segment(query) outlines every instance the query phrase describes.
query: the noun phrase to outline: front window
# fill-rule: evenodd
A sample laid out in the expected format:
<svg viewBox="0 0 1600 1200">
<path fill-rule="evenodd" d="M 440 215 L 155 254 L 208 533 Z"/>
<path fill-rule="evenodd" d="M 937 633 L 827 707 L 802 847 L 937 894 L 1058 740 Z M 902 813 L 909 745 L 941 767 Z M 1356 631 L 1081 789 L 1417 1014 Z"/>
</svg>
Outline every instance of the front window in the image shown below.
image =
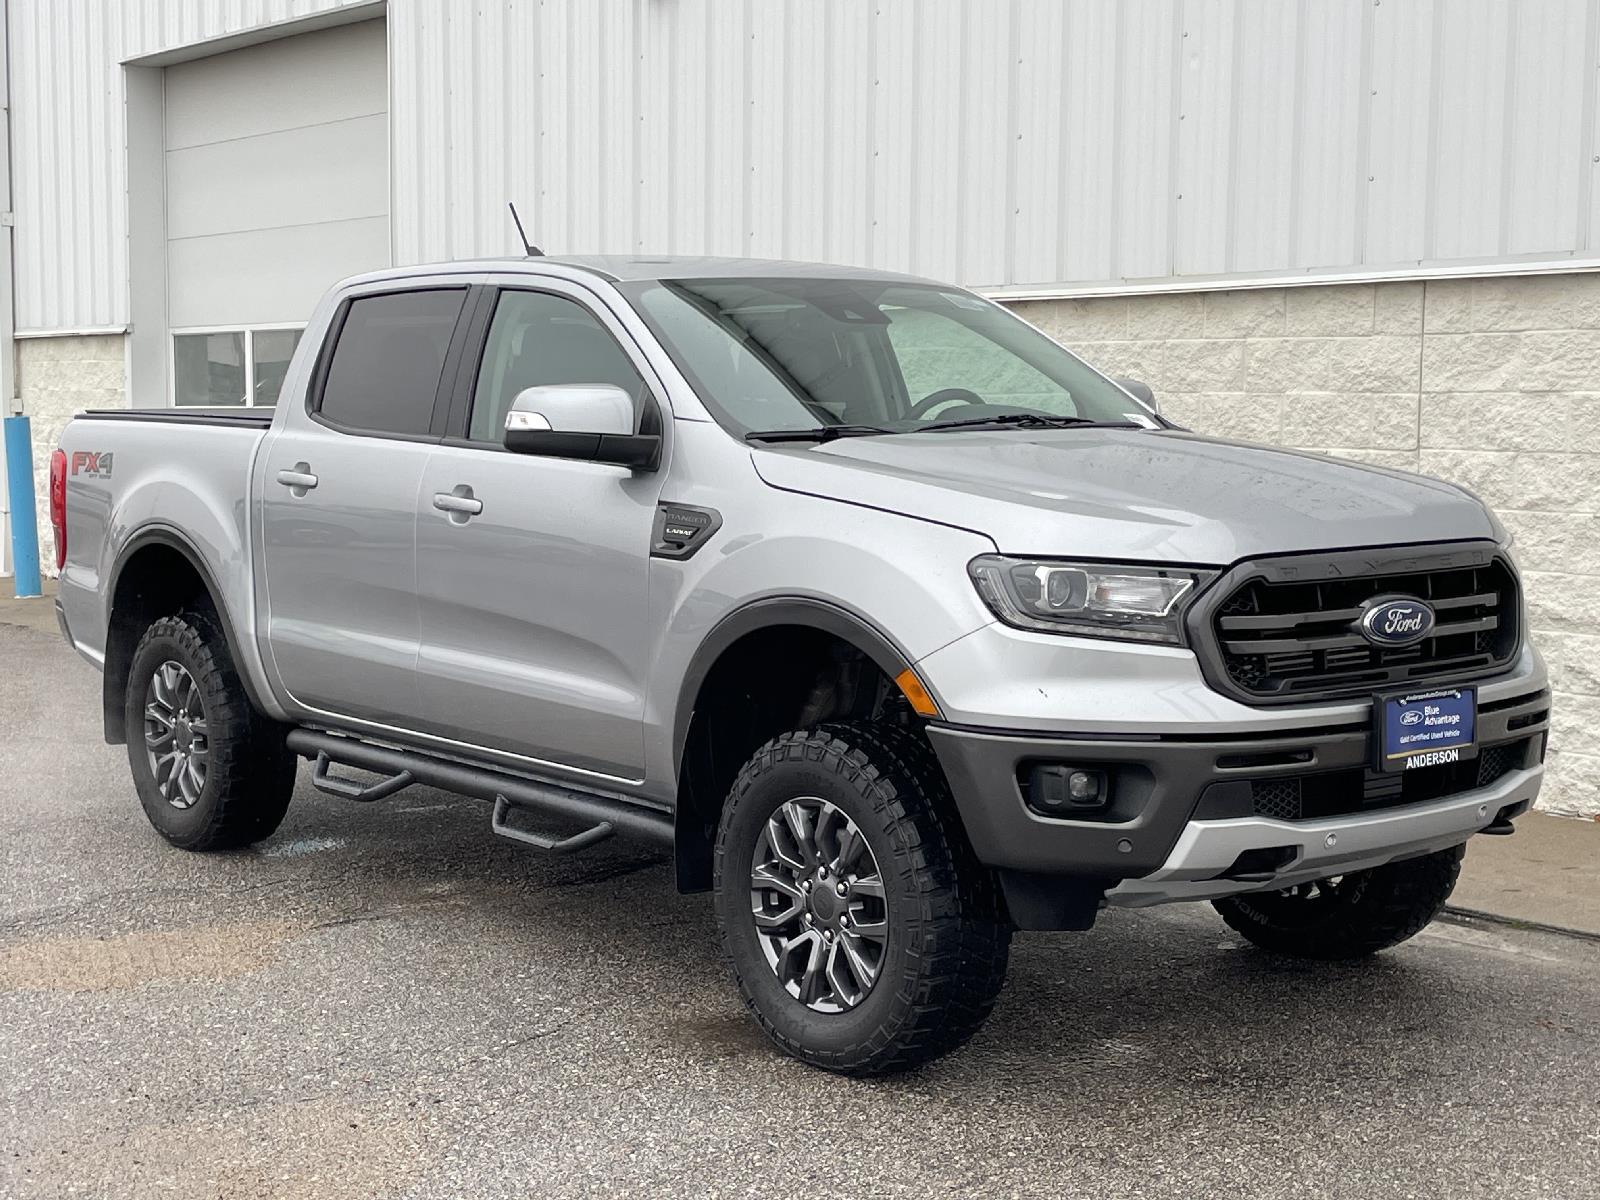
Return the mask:
<svg viewBox="0 0 1600 1200">
<path fill-rule="evenodd" d="M 612 384 L 628 392 L 637 406 L 644 393 L 644 382 L 620 346 L 589 311 L 573 300 L 553 294 L 509 289 L 499 296 L 478 373 L 467 434 L 471 440 L 498 444 L 502 439 L 506 417 L 518 392 L 530 387 L 563 384 Z"/>
<path fill-rule="evenodd" d="M 275 406 L 289 364 L 304 327 L 273 326 L 253 328 L 180 331 L 173 334 L 173 363 L 174 403 L 180 406 Z"/>
<path fill-rule="evenodd" d="M 816 277 L 666 281 L 624 285 L 625 291 L 718 419 L 736 433 L 852 426 L 887 432 L 910 432 L 953 421 L 1053 419 L 1131 425 L 1156 424 L 1147 410 L 1076 357 L 989 301 L 951 287 Z"/>
</svg>

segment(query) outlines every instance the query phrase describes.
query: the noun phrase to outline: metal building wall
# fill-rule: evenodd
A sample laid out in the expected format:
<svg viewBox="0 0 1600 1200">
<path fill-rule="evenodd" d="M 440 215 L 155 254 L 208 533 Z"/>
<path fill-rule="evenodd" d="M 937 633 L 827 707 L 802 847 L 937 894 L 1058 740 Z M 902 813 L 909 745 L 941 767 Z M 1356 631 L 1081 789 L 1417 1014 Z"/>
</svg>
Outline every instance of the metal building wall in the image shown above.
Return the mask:
<svg viewBox="0 0 1600 1200">
<path fill-rule="evenodd" d="M 1600 264 L 1600 195 L 1596 194 L 1600 0 L 482 0 L 391 0 L 393 249 L 399 263 L 515 249 L 504 201 L 517 200 L 538 240 L 553 250 L 703 251 L 844 260 L 905 269 L 1026 294 L 1354 274 L 1432 273 L 1476 266 Z M 18 323 L 25 330 L 119 327 L 127 321 L 121 61 L 335 8 L 338 0 L 10 0 L 15 115 Z"/>
<path fill-rule="evenodd" d="M 128 324 L 127 217 L 123 62 L 286 22 L 371 0 L 8 0 L 10 34 L 16 314 L 18 332 L 122 329 Z"/>
<path fill-rule="evenodd" d="M 396 254 L 403 262 L 514 248 L 503 202 L 516 198 L 544 243 L 557 250 L 701 251 L 857 261 L 988 285 L 1114 285 L 1129 281 L 1409 271 L 1490 262 L 1568 263 L 1595 257 L 1600 231 L 1594 188 L 1598 5 L 1592 0 L 544 0 L 469 7 L 444 0 L 396 0 L 391 31 L 396 143 Z"/>
</svg>

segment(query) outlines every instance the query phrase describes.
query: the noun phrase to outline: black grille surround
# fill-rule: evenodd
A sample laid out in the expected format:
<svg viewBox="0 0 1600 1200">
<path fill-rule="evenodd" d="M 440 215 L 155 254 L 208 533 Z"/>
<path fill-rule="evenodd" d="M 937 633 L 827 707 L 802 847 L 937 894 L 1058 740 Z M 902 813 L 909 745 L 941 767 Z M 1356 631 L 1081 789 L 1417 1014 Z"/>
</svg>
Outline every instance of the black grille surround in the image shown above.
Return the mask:
<svg viewBox="0 0 1600 1200">
<path fill-rule="evenodd" d="M 1191 608 L 1187 620 L 1189 638 L 1211 687 L 1251 705 L 1303 703 L 1423 685 L 1481 681 L 1503 673 L 1513 665 L 1521 644 L 1521 591 L 1516 572 L 1502 550 L 1490 541 L 1259 558 L 1236 565 L 1214 582 Z M 1431 635 L 1412 646 L 1376 648 L 1357 629 L 1367 602 L 1390 597 L 1419 598 L 1434 607 L 1438 621 Z"/>
</svg>

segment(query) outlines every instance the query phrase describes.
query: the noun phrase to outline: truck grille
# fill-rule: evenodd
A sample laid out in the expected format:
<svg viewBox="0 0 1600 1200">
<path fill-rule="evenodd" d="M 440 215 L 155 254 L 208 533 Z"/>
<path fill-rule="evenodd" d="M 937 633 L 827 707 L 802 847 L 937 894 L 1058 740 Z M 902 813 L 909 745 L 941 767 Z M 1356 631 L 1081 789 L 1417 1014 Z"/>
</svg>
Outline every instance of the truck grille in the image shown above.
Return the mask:
<svg viewBox="0 0 1600 1200">
<path fill-rule="evenodd" d="M 1239 584 L 1217 604 L 1208 629 L 1228 684 L 1246 696 L 1275 700 L 1304 700 L 1356 693 L 1496 669 L 1508 663 L 1517 649 L 1519 604 L 1516 579 L 1505 561 L 1496 557 L 1475 564 L 1321 579 L 1250 577 Z M 1356 628 L 1366 602 L 1389 595 L 1420 598 L 1434 607 L 1437 623 L 1432 634 L 1417 644 L 1392 649 L 1373 646 Z"/>
</svg>

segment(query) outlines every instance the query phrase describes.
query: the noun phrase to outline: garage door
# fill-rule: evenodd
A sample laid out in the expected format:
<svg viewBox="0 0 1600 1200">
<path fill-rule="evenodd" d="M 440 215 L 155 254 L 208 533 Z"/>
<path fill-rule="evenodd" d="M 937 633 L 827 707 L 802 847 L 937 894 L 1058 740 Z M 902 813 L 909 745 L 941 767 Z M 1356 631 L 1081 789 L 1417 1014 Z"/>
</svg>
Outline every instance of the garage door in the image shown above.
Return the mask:
<svg viewBox="0 0 1600 1200">
<path fill-rule="evenodd" d="M 165 88 L 168 324 L 172 332 L 174 398 L 178 404 L 272 404 L 299 332 L 322 292 L 339 277 L 389 264 L 386 22 L 372 20 L 279 40 L 166 68 Z"/>
</svg>

